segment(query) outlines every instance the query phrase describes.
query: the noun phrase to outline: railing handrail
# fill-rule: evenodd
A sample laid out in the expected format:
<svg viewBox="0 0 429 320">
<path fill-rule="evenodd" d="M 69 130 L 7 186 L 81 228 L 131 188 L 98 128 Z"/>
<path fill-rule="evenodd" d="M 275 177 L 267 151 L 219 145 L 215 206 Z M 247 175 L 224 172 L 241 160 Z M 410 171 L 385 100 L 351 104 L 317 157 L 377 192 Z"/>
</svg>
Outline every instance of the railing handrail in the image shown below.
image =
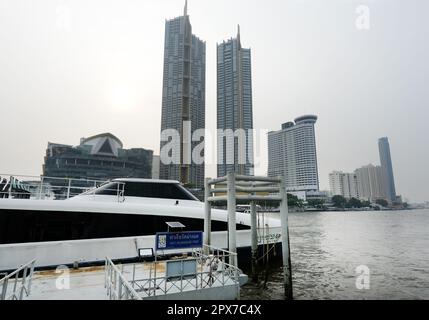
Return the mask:
<svg viewBox="0 0 429 320">
<path fill-rule="evenodd" d="M 22 174 L 24 175 L 18 174 L 4 173 L 0 173 L 0 177 L 23 177 L 43 179 L 49 179 L 64 180 L 81 181 L 100 182 L 105 182 L 109 180 L 103 180 L 92 178 L 81 178 L 61 177 L 56 177 L 40 175 L 30 175 Z"/>
<path fill-rule="evenodd" d="M 188 274 L 184 274 L 180 276 L 177 276 L 177 278 L 182 277 L 184 278 L 189 277 L 194 275 L 207 274 L 211 274 L 215 272 L 220 272 L 229 269 L 237 271 L 237 277 L 241 271 L 242 270 L 228 263 L 224 262 L 222 262 L 223 269 L 219 271 L 220 270 L 207 271 L 201 270 L 203 271 L 197 271 L 196 273 Z M 150 277 L 152 278 L 142 279 L 135 279 L 131 282 L 140 282 L 154 280 L 161 280 L 170 278 L 166 275 L 162 275 L 164 276 Z M 172 277 L 176 279 L 176 276 Z"/>
<path fill-rule="evenodd" d="M 133 280 L 132 283 L 142 290 L 138 291 L 146 297 L 161 295 L 156 291 L 158 291 L 163 295 L 176 292 L 171 292 L 171 289 L 176 288 L 180 294 L 190 288 L 198 290 L 213 286 L 213 284 L 217 283 L 223 286 L 234 284 L 239 286 L 239 273 L 238 269 L 231 265 L 225 263 L 222 270 L 212 271 L 198 271 L 194 274 L 178 276 L 179 280 L 171 280 L 167 275 L 155 277 L 138 279 Z M 149 288 L 145 288 L 144 285 L 149 285 Z"/>
<path fill-rule="evenodd" d="M 203 245 L 203 248 L 192 251 L 194 255 L 201 259 L 213 257 L 217 259 L 217 262 L 221 262 L 222 264 L 230 269 L 232 269 L 238 274 L 236 275 L 243 273 L 242 270 L 230 263 L 225 262 L 227 257 L 231 262 L 231 257 L 233 258 L 237 258 L 238 254 L 236 253 L 214 247 L 210 245 Z M 209 254 L 204 253 L 204 251 L 205 247 L 206 248 L 213 251 L 209 251 Z"/>
<path fill-rule="evenodd" d="M 25 291 L 27 296 L 30 295 L 31 289 L 32 278 L 34 271 L 35 264 L 36 260 L 34 259 L 21 266 L 18 269 L 0 279 L 0 288 L 1 286 L 0 295 L 0 300 L 15 299 L 22 299 Z M 8 288 L 9 280 L 15 278 L 14 286 L 13 287 L 13 291 L 11 295 L 7 297 Z M 21 271 L 24 271 L 22 277 L 23 278 L 18 278 Z M 18 287 L 18 281 L 21 280 L 21 282 Z M 26 273 L 30 270 L 29 274 Z M 16 293 L 19 292 L 19 295 Z"/>
<path fill-rule="evenodd" d="M 105 269 L 106 276 L 105 283 L 108 293 L 110 293 L 112 289 L 111 287 L 112 285 L 112 277 L 111 273 L 109 269 L 113 269 L 114 273 L 113 281 L 114 281 L 113 285 L 115 289 L 117 285 L 116 281 L 120 282 L 119 283 L 119 286 L 124 285 L 129 292 L 133 297 L 136 300 L 142 300 L 141 296 L 138 294 L 123 275 L 122 273 L 113 262 L 109 257 L 106 257 L 106 271 Z M 117 298 L 121 299 L 122 298 L 120 293 L 119 293 Z M 119 288 L 119 292 L 121 291 L 121 288 Z"/>
<path fill-rule="evenodd" d="M 228 255 L 237 256 L 238 254 L 234 252 L 229 251 L 225 249 L 217 248 L 211 245 L 203 244 L 203 248 L 201 249 L 197 249 L 193 251 L 197 252 L 201 250 L 204 250 L 204 248 L 218 252 L 222 252 L 227 254 Z"/>
<path fill-rule="evenodd" d="M 52 198 L 59 199 L 68 199 L 76 195 L 77 195 L 90 192 L 103 185 L 113 181 L 111 180 L 101 180 L 86 178 L 55 177 L 40 175 L 41 176 L 5 174 L 0 172 L 0 198 L 17 199 L 27 199 L 31 198 L 40 199 Z M 114 190 L 117 194 L 118 202 L 123 202 L 124 198 L 124 187 L 125 183 L 118 181 L 118 187 Z M 25 180 L 29 178 L 35 178 L 38 180 Z"/>
<path fill-rule="evenodd" d="M 36 260 L 34 259 L 20 266 L 20 267 L 0 280 L 0 284 L 8 279 L 12 278 L 14 276 L 21 271 L 32 264 L 34 264 Z"/>
<path fill-rule="evenodd" d="M 223 286 L 233 284 L 239 286 L 239 277 L 242 272 L 240 269 L 231 264 L 226 262 L 226 258 L 236 257 L 236 253 L 229 252 L 225 250 L 211 247 L 212 251 L 223 252 L 218 255 L 210 255 L 204 254 L 204 247 L 193 251 L 192 258 L 198 263 L 199 267 L 195 272 L 188 274 L 182 274 L 171 278 L 166 274 L 157 276 L 152 274 L 147 278 L 136 278 L 134 269 L 133 276 L 132 285 L 139 287 L 139 292 L 146 297 L 162 295 L 173 293 L 171 289 L 177 289 L 178 293 L 186 291 L 190 288 L 195 290 L 199 290 L 207 287 L 211 287 L 215 284 Z M 179 260 L 168 260 L 160 262 L 166 264 L 170 262 L 176 262 Z M 207 265 L 205 259 L 211 259 Z M 215 264 L 218 268 L 213 268 Z M 204 269 L 206 266 L 210 270 Z"/>
</svg>

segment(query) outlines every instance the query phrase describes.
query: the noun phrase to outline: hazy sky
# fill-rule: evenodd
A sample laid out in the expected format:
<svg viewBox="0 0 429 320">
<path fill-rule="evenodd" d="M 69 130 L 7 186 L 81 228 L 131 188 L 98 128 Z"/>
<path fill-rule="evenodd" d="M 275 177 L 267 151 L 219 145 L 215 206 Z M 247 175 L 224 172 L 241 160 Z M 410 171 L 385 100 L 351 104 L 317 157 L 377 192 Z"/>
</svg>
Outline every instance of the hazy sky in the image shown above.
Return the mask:
<svg viewBox="0 0 429 320">
<path fill-rule="evenodd" d="M 342 0 L 189 0 L 189 12 L 194 33 L 207 42 L 207 90 L 206 94 L 207 128 L 214 130 L 216 123 L 216 43 L 235 36 L 238 22 L 241 26 L 242 45 L 252 49 L 254 116 L 255 129 L 278 130 L 282 123 L 308 113 L 319 115 L 316 129 L 321 189 L 328 189 L 328 173 L 335 169 L 349 171 L 366 164 L 379 164 L 377 139 L 388 135 L 390 142 L 397 192 L 412 201 L 429 200 L 429 151 L 427 142 L 429 109 L 429 0 L 364 0 L 360 1 Z M 109 131 L 122 140 L 126 148 L 143 147 L 159 151 L 164 30 L 165 20 L 182 14 L 184 1 L 180 0 L 0 0 L 0 173 L 40 174 L 47 141 L 77 145 L 80 138 Z M 370 8 L 370 30 L 359 30 L 356 26 L 356 9 L 360 4 Z M 264 160 L 255 173 L 266 174 L 267 164 Z M 215 176 L 215 166 L 208 166 L 206 175 Z"/>
</svg>

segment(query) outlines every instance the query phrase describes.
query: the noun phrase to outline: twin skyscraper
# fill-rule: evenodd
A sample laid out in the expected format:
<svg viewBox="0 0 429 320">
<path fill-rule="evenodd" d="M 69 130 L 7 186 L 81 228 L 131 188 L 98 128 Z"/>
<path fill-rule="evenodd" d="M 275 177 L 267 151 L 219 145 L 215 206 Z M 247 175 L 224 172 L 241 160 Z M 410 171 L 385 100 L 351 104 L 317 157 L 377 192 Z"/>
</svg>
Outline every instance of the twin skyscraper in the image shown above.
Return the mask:
<svg viewBox="0 0 429 320">
<path fill-rule="evenodd" d="M 166 21 L 165 30 L 164 62 L 161 131 L 161 150 L 160 179 L 177 180 L 190 187 L 199 188 L 204 188 L 205 166 L 204 161 L 194 161 L 194 151 L 204 160 L 204 141 L 206 94 L 206 43 L 193 34 L 186 2 L 183 16 Z M 253 122 L 251 58 L 251 50 L 241 47 L 239 27 L 237 37 L 217 45 L 217 102 L 218 176 L 225 176 L 227 172 L 233 171 L 242 174 L 253 175 L 253 139 L 252 134 Z M 233 143 L 226 143 L 227 136 L 232 133 L 235 138 Z M 168 157 L 162 153 L 168 143 L 169 151 Z M 180 139 L 172 139 L 176 132 Z M 176 150 L 176 156 L 171 156 L 172 150 Z"/>
</svg>

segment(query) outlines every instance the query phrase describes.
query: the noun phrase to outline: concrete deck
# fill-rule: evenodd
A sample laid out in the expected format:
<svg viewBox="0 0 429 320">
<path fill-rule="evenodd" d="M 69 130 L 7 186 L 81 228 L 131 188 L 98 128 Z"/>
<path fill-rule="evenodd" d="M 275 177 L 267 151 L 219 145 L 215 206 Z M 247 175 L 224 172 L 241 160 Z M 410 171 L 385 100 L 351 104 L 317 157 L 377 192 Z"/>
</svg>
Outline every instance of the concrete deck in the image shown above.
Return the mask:
<svg viewBox="0 0 429 320">
<path fill-rule="evenodd" d="M 48 271 L 38 271 L 34 273 L 32 283 L 30 296 L 25 298 L 29 300 L 109 300 L 105 286 L 105 266 L 94 267 L 74 269 L 60 269 Z M 202 300 L 209 299 L 233 299 L 237 294 L 237 284 L 231 279 L 225 281 L 223 286 L 221 280 L 215 280 L 209 287 L 207 284 L 210 275 L 204 274 L 202 276 L 198 275 L 197 281 L 200 285 L 199 289 L 195 291 L 195 279 L 191 280 L 191 284 L 187 284 L 182 291 L 170 282 L 166 283 L 169 288 L 167 296 L 164 294 L 165 282 L 157 283 L 157 287 L 161 287 L 156 293 L 157 297 L 149 297 L 135 286 L 136 291 L 145 299 L 198 299 Z M 155 263 L 138 263 L 135 268 L 135 279 L 147 279 L 154 276 Z M 131 281 L 133 277 L 134 264 L 116 265 L 127 280 Z M 156 266 L 156 277 L 165 277 L 165 263 L 158 262 Z M 202 266 L 198 266 L 198 272 L 202 272 Z M 201 280 L 203 280 L 204 286 L 201 288 Z M 147 282 L 146 287 L 150 285 Z"/>
</svg>

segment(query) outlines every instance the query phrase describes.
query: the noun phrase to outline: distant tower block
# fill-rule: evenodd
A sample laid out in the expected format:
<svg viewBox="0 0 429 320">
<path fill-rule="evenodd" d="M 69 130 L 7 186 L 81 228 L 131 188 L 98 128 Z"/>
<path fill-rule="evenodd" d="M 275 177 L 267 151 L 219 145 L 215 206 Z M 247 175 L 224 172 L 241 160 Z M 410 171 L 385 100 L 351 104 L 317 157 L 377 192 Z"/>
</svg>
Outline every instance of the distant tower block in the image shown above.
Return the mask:
<svg viewBox="0 0 429 320">
<path fill-rule="evenodd" d="M 387 199 L 391 202 L 394 202 L 396 199 L 396 192 L 394 178 L 389 142 L 387 137 L 379 138 L 379 147 L 380 163 L 382 168 L 384 180 L 384 186 Z"/>
<path fill-rule="evenodd" d="M 205 128 L 205 75 L 206 53 L 206 44 L 192 33 L 192 28 L 188 14 L 188 6 L 186 0 L 184 8 L 183 16 L 166 21 L 165 30 L 164 65 L 161 130 L 163 131 L 172 129 L 179 133 L 181 140 L 178 147 L 180 151 L 180 163 L 164 164 L 161 156 L 160 173 L 160 179 L 176 180 L 196 188 L 204 188 L 204 164 L 195 164 L 191 158 L 192 150 L 202 143 L 191 141 L 190 137 L 196 130 Z M 168 141 L 161 141 L 160 146 L 162 151 Z"/>
<path fill-rule="evenodd" d="M 217 45 L 217 118 L 218 140 L 218 176 L 223 177 L 229 172 L 233 172 L 244 175 L 254 175 L 254 170 L 253 137 L 252 133 L 253 125 L 252 79 L 251 64 L 251 50 L 242 48 L 241 43 L 240 26 L 238 26 L 237 37 Z M 241 131 L 245 134 L 244 139 L 240 140 L 236 137 L 234 143 L 228 143 L 227 138 L 219 134 L 226 130 L 231 130 L 235 133 Z"/>
</svg>

